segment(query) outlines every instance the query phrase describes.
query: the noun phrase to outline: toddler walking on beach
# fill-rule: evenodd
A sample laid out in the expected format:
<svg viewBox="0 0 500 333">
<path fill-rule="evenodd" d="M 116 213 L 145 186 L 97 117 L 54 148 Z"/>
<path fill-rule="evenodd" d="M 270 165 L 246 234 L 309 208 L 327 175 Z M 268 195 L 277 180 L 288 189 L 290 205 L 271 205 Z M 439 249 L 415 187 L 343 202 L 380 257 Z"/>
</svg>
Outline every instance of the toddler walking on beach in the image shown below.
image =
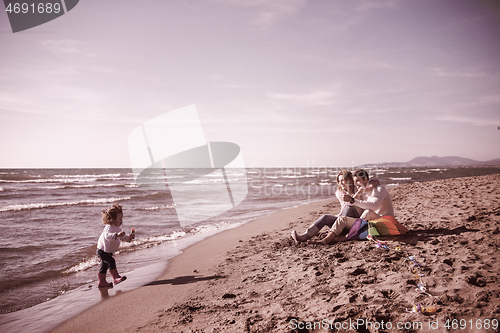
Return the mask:
<svg viewBox="0 0 500 333">
<path fill-rule="evenodd" d="M 105 225 L 104 229 L 98 240 L 97 249 L 96 253 L 101 258 L 101 264 L 98 275 L 98 287 L 100 288 L 111 287 L 125 280 L 127 276 L 120 276 L 116 268 L 116 262 L 113 256 L 113 252 L 117 251 L 120 245 L 120 240 L 130 242 L 135 236 L 134 232 L 127 236 L 121 228 L 123 217 L 122 205 L 116 204 L 106 210 L 102 210 L 102 220 Z M 113 279 L 113 283 L 108 283 L 106 280 L 106 275 L 108 268 Z"/>
</svg>

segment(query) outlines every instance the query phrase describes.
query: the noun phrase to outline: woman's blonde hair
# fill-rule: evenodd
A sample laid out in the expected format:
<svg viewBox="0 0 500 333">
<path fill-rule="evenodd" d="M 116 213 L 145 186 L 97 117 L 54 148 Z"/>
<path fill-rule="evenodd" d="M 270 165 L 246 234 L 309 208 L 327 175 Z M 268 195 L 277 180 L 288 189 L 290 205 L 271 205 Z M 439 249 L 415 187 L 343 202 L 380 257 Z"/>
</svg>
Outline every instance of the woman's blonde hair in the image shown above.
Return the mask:
<svg viewBox="0 0 500 333">
<path fill-rule="evenodd" d="M 104 224 L 109 224 L 113 221 L 116 220 L 118 214 L 121 213 L 123 214 L 122 207 L 120 204 L 115 204 L 106 210 L 102 210 L 102 220 Z"/>
</svg>

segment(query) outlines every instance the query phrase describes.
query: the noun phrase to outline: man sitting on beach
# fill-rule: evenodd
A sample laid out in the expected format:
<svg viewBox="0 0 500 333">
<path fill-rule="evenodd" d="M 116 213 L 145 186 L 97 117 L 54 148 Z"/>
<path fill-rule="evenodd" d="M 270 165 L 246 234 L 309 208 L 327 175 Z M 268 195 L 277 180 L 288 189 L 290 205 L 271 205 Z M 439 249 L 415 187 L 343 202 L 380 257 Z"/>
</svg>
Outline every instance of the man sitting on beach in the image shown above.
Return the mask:
<svg viewBox="0 0 500 333">
<path fill-rule="evenodd" d="M 361 215 L 360 218 L 367 220 L 373 220 L 387 215 L 394 216 L 394 211 L 391 198 L 386 188 L 378 183 L 376 186 L 368 186 L 369 182 L 369 177 L 367 171 L 360 169 L 354 172 L 353 179 L 355 184 L 359 190 L 357 194 L 353 196 L 346 194 L 343 199 L 349 202 L 355 206 L 365 210 Z M 359 196 L 358 193 L 361 193 L 361 200 L 355 199 L 355 197 Z"/>
</svg>

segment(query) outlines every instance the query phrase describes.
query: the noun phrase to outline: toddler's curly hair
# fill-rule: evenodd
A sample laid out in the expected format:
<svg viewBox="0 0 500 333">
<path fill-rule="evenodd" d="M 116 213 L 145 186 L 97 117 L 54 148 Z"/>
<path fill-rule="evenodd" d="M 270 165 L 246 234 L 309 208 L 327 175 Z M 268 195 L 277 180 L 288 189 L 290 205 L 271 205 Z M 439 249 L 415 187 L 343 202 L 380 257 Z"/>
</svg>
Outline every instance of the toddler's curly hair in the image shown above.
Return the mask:
<svg viewBox="0 0 500 333">
<path fill-rule="evenodd" d="M 123 215 L 122 206 L 119 204 L 115 204 L 106 210 L 102 210 L 102 220 L 104 224 L 109 224 L 117 218 L 118 213 L 122 213 Z"/>
</svg>

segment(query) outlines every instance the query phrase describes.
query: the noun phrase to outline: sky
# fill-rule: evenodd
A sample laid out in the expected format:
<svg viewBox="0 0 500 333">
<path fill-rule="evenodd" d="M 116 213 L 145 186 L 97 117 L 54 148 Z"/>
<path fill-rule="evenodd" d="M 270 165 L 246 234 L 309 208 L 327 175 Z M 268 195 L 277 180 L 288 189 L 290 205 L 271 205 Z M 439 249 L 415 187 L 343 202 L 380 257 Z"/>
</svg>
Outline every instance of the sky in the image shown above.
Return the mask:
<svg viewBox="0 0 500 333">
<path fill-rule="evenodd" d="M 51 22 L 13 34 L 4 7 L 0 3 L 0 168 L 95 168 L 130 167 L 128 137 L 134 129 L 152 118 L 192 104 L 196 106 L 206 140 L 232 142 L 238 144 L 247 167 L 352 166 L 368 163 L 403 162 L 418 156 L 459 156 L 483 161 L 500 157 L 500 2 L 477 0 L 192 0 L 144 0 L 138 1 L 82 0 L 71 11 Z"/>
</svg>

